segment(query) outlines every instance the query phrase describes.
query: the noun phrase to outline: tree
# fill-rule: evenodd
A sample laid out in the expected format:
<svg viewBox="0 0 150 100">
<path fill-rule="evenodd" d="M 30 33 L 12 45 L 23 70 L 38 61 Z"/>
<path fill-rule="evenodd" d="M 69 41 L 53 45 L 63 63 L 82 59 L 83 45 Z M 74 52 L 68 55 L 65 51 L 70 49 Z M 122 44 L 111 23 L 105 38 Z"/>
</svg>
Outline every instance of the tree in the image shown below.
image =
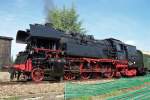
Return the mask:
<svg viewBox="0 0 150 100">
<path fill-rule="evenodd" d="M 86 32 L 84 28 L 82 28 L 82 22 L 78 20 L 79 16 L 76 11 L 74 6 L 72 5 L 73 6 L 69 9 L 68 7 L 68 9 L 65 7 L 63 7 L 63 9 L 54 8 L 54 9 L 49 11 L 47 19 L 48 22 L 51 23 L 54 28 L 59 29 L 66 32 L 71 32 L 84 34 Z"/>
</svg>

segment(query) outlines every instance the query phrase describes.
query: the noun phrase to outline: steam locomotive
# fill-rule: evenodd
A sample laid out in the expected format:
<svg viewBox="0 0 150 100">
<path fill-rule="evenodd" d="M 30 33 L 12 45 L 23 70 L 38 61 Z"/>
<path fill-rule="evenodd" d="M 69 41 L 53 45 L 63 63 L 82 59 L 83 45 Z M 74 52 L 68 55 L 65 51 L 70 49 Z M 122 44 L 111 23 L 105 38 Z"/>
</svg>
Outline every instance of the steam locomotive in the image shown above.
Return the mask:
<svg viewBox="0 0 150 100">
<path fill-rule="evenodd" d="M 123 77 L 131 77 L 143 74 L 145 74 L 145 70 L 143 62 L 143 55 L 141 51 L 137 50 L 135 46 L 126 44 L 117 39 L 111 38 L 101 40 L 97 40 L 91 35 L 87 35 L 70 32 L 64 32 L 60 30 L 54 28 L 49 24 L 42 25 L 40 24 L 31 24 L 29 29 L 25 31 L 19 30 L 16 36 L 16 42 L 26 44 L 26 50 L 19 52 L 17 56 L 13 68 L 16 75 L 17 73 L 18 78 L 31 79 L 37 82 L 41 81 L 46 78 L 51 78 L 61 80 L 70 80 L 81 79 L 86 80 L 91 78 L 96 79 L 102 77 L 107 78 L 118 77 L 116 78 Z"/>
</svg>

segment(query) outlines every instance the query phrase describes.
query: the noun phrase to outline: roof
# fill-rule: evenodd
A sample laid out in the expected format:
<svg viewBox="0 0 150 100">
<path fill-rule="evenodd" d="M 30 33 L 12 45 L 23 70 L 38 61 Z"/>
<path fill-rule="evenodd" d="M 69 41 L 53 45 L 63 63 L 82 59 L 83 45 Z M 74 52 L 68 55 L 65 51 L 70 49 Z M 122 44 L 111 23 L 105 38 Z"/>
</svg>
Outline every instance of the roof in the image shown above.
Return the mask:
<svg viewBox="0 0 150 100">
<path fill-rule="evenodd" d="M 26 43 L 26 39 L 27 40 L 33 37 L 44 38 L 56 39 L 60 39 L 61 35 L 65 33 L 59 30 L 57 30 L 51 27 L 46 25 L 36 24 L 32 25 L 34 24 L 30 24 L 30 29 L 26 31 L 19 30 L 17 33 L 16 38 L 16 42 L 22 43 Z"/>
<path fill-rule="evenodd" d="M 125 43 L 117 39 L 113 38 L 108 38 L 105 40 L 111 40 L 117 42 L 115 43 L 120 43 L 125 44 Z"/>
<path fill-rule="evenodd" d="M 13 39 L 12 37 L 0 36 L 0 39 L 10 40 L 14 40 Z"/>
<path fill-rule="evenodd" d="M 64 32 L 57 30 L 49 26 L 37 24 L 33 25 L 30 25 L 30 36 L 33 37 L 39 37 L 52 38 L 59 39 L 60 38 L 63 33 L 64 35 Z"/>
</svg>

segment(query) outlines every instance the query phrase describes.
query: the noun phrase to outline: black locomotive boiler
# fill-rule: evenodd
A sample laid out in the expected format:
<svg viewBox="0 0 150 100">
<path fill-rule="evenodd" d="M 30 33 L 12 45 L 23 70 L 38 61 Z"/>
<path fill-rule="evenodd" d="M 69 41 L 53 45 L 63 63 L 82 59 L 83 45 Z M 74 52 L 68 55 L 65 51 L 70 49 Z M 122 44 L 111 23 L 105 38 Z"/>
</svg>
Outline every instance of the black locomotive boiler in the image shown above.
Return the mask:
<svg viewBox="0 0 150 100">
<path fill-rule="evenodd" d="M 18 75 L 18 79 L 21 77 L 27 79 L 31 79 L 35 81 L 42 81 L 45 77 L 49 78 L 69 80 L 80 79 L 87 79 L 94 78 L 98 79 L 100 77 L 110 78 L 115 77 L 121 77 L 123 76 L 130 77 L 145 73 L 143 62 L 143 55 L 141 51 L 137 50 L 135 46 L 129 45 L 124 43 L 119 40 L 111 38 L 106 39 L 102 40 L 97 40 L 91 35 L 86 35 L 75 33 L 67 33 L 53 28 L 47 24 L 46 25 L 34 24 L 35 25 L 30 25 L 30 29 L 24 31 L 18 30 L 16 38 L 16 42 L 26 44 L 26 50 L 19 52 L 17 56 L 13 67 L 15 71 Z"/>
</svg>

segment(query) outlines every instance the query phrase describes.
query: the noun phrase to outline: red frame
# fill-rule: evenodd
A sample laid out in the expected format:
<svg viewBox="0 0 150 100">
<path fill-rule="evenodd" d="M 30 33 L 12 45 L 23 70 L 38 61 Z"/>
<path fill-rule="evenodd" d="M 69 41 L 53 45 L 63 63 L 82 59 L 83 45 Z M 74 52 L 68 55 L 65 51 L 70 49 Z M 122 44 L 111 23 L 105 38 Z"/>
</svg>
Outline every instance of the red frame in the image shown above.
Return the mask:
<svg viewBox="0 0 150 100">
<path fill-rule="evenodd" d="M 14 64 L 14 68 L 17 70 L 22 71 L 31 72 L 32 68 L 32 60 L 30 59 L 28 59 L 25 63 L 21 64 Z"/>
<path fill-rule="evenodd" d="M 87 62 L 98 63 L 96 62 L 105 63 L 110 63 L 114 65 L 116 70 L 116 71 L 122 69 L 120 70 L 124 70 L 123 71 L 119 73 L 124 73 L 124 75 L 129 76 L 135 76 L 137 72 L 136 69 L 130 69 L 129 71 L 128 66 L 128 61 L 126 60 L 122 60 L 106 59 L 90 58 L 80 58 L 66 57 L 66 60 L 68 60 L 72 62 L 78 62 L 82 63 L 80 64 L 79 68 L 80 66 L 80 73 L 85 72 L 100 72 L 101 70 L 100 68 L 96 67 L 91 67 L 91 69 L 83 69 L 83 64 L 82 64 L 83 62 Z M 33 67 L 32 66 L 32 60 L 30 59 L 28 59 L 25 63 L 21 64 L 15 64 L 14 67 L 18 70 L 22 71 L 31 72 Z M 58 57 L 58 54 L 62 52 L 61 50 L 54 50 L 39 48 L 34 48 L 35 52 L 44 51 L 47 53 L 50 52 L 56 52 L 56 57 Z M 106 68 L 105 70 L 108 71 L 106 70 L 110 70 Z M 49 56 L 48 54 L 47 57 Z"/>
</svg>

